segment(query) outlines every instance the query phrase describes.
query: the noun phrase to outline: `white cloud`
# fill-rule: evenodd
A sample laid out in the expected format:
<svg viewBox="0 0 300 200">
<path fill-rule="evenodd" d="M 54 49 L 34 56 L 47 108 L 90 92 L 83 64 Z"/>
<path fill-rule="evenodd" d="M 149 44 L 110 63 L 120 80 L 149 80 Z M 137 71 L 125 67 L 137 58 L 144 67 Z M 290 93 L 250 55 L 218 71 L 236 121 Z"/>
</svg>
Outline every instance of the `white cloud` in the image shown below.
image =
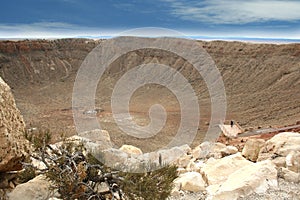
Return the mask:
<svg viewBox="0 0 300 200">
<path fill-rule="evenodd" d="M 83 27 L 76 25 L 67 23 L 57 22 L 37 22 L 39 23 L 23 24 L 0 24 L 0 38 L 55 38 L 72 37 L 76 37 L 82 35 L 96 35 L 98 36 L 103 34 L 103 32 L 97 28 L 89 27 Z"/>
<path fill-rule="evenodd" d="M 119 29 L 108 29 L 96 27 L 92 27 L 80 26 L 72 24 L 59 22 L 38 22 L 40 23 L 22 24 L 0 24 L 0 39 L 19 39 L 26 38 L 30 39 L 39 38 L 63 38 L 86 37 L 96 38 L 101 37 L 110 36 L 114 37 L 122 35 L 143 36 L 185 36 L 201 36 L 224 37 L 256 37 L 273 38 L 300 39 L 300 30 L 298 27 L 291 31 L 290 27 L 281 26 L 281 28 L 277 30 L 270 29 L 266 26 L 254 30 L 236 28 L 231 28 L 230 31 L 216 28 L 212 30 L 199 30 L 195 29 L 189 30 L 184 29 L 180 30 L 171 30 L 159 27 L 143 27 L 129 30 Z M 290 31 L 286 31 L 287 28 Z"/>
<path fill-rule="evenodd" d="M 161 0 L 168 3 L 171 9 L 170 11 L 172 15 L 179 17 L 182 19 L 209 23 L 220 24 L 244 24 L 254 22 L 263 22 L 276 20 L 279 21 L 295 21 L 300 20 L 300 1 L 290 0 L 225 0 L 209 0 L 199 1 L 191 0 L 193 1 L 173 0 Z"/>
</svg>

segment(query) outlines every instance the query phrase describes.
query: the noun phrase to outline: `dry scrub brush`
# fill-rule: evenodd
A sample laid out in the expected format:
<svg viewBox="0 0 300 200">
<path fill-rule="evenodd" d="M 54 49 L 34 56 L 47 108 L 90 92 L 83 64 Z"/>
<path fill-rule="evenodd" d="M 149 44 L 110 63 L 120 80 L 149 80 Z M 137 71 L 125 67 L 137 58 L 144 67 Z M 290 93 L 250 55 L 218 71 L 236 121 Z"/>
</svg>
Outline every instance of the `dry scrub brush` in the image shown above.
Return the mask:
<svg viewBox="0 0 300 200">
<path fill-rule="evenodd" d="M 52 185 L 52 190 L 58 192 L 60 198 L 69 200 L 76 199 L 80 200 L 93 199 L 142 199 L 146 200 L 155 199 L 166 199 L 169 195 L 173 186 L 173 181 L 177 176 L 177 167 L 168 165 L 164 165 L 160 168 L 155 164 L 151 163 L 147 166 L 157 170 L 151 171 L 145 170 L 145 173 L 129 173 L 114 171 L 101 163 L 92 155 L 86 152 L 84 145 L 64 140 L 61 145 L 50 145 L 51 135 L 49 130 L 42 130 L 37 133 L 26 132 L 25 136 L 33 145 L 34 151 L 30 156 L 44 164 L 44 168 L 38 168 L 29 163 L 24 163 L 25 170 L 22 174 L 21 178 L 26 181 L 39 174 L 44 174 Z"/>
</svg>

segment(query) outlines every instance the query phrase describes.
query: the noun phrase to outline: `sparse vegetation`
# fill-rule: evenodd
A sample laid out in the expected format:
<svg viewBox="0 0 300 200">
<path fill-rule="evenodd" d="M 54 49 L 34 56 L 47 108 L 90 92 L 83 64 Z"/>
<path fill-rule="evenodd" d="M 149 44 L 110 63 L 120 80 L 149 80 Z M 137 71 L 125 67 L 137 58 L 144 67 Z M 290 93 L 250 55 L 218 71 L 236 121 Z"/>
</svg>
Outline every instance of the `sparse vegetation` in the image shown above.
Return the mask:
<svg viewBox="0 0 300 200">
<path fill-rule="evenodd" d="M 18 176 L 19 180 L 20 183 L 24 183 L 32 179 L 36 176 L 36 173 L 34 168 L 29 166 L 24 166 L 24 170 L 20 172 Z"/>
<path fill-rule="evenodd" d="M 142 199 L 146 200 L 161 199 L 165 199 L 169 196 L 171 191 L 173 187 L 173 181 L 177 176 L 176 166 L 165 165 L 165 166 L 156 170 L 142 173 L 121 173 L 121 175 L 124 179 L 123 184 L 121 186 L 122 189 L 127 195 L 130 199 Z M 158 166 L 153 166 L 156 167 Z"/>
<path fill-rule="evenodd" d="M 27 139 L 31 141 L 35 150 L 32 158 L 36 159 L 45 165 L 45 169 L 39 169 L 29 164 L 24 163 L 25 171 L 23 171 L 23 181 L 29 180 L 33 176 L 39 174 L 44 174 L 53 185 L 52 190 L 58 192 L 61 198 L 70 200 L 75 199 L 132 199 L 166 199 L 171 192 L 173 181 L 177 176 L 176 167 L 174 166 L 165 165 L 161 168 L 154 171 L 141 173 L 128 173 L 115 171 L 105 166 L 92 155 L 86 152 L 84 145 L 64 140 L 61 145 L 50 145 L 51 135 L 49 130 L 41 130 L 34 134 L 28 132 L 25 134 Z M 149 164 L 154 170 L 158 167 L 154 164 Z"/>
</svg>

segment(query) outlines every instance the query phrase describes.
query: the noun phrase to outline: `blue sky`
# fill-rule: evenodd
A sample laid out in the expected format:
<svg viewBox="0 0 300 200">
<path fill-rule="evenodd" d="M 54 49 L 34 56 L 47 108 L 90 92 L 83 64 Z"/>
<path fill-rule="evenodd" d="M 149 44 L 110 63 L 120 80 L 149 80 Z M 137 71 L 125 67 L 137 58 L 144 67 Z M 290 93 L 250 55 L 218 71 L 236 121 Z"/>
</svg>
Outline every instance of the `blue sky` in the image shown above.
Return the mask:
<svg viewBox="0 0 300 200">
<path fill-rule="evenodd" d="M 10 0 L 1 2 L 0 23 L 0 38 L 37 38 L 91 36 L 96 36 L 113 35 L 125 30 L 144 27 L 158 27 L 172 29 L 179 31 L 187 35 L 218 37 L 252 37 L 275 38 L 285 38 L 300 39 L 300 1 L 296 0 L 181 0 L 74 0 Z"/>
</svg>

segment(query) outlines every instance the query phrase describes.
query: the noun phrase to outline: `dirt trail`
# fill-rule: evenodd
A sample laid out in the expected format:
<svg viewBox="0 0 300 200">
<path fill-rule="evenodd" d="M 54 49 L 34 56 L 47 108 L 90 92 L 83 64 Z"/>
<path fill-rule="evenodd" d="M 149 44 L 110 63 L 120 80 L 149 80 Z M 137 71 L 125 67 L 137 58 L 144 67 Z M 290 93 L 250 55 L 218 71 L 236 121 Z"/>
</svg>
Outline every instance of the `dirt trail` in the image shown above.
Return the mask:
<svg viewBox="0 0 300 200">
<path fill-rule="evenodd" d="M 244 133 L 238 135 L 238 137 L 247 137 L 256 135 L 260 135 L 272 133 L 276 132 L 291 131 L 298 129 L 300 130 L 300 125 L 290 125 L 292 126 L 288 126 L 279 128 L 270 128 L 260 129 L 258 130 L 248 131 Z"/>
</svg>

